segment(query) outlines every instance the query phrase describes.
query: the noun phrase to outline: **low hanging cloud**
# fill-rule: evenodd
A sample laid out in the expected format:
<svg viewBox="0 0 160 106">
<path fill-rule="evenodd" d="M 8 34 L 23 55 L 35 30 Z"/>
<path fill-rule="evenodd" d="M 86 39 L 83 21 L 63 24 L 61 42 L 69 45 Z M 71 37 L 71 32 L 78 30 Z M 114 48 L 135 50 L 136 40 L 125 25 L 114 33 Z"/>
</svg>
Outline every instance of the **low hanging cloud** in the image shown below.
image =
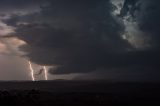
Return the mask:
<svg viewBox="0 0 160 106">
<path fill-rule="evenodd" d="M 24 15 L 13 15 L 8 19 L 2 20 L 8 25 L 16 28 L 14 34 L 12 35 L 26 42 L 26 45 L 21 46 L 20 50 L 24 51 L 28 54 L 24 56 L 26 56 L 32 61 L 38 64 L 51 66 L 55 67 L 50 69 L 50 73 L 57 74 L 82 73 L 96 71 L 101 69 L 105 69 L 129 67 L 139 66 L 144 67 L 148 65 L 152 67 L 160 65 L 156 62 L 160 59 L 158 54 L 160 50 L 154 50 L 138 51 L 126 40 L 121 38 L 124 32 L 125 28 L 122 19 L 121 19 L 113 15 L 114 7 L 110 0 L 66 0 L 47 0 L 48 4 L 44 6 L 40 6 L 41 10 L 40 12 L 32 13 Z M 121 15 L 125 15 L 125 11 L 124 13 Z M 153 60 L 157 58 L 157 61 Z M 143 26 L 143 24 L 140 25 Z"/>
</svg>

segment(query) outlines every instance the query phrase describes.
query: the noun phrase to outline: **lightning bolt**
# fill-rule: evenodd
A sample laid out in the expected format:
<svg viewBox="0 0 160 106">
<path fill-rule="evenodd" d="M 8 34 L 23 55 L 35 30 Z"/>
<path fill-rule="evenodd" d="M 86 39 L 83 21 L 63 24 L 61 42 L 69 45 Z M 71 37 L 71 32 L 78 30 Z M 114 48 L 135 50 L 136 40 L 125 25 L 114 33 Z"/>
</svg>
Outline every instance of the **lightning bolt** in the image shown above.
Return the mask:
<svg viewBox="0 0 160 106">
<path fill-rule="evenodd" d="M 44 72 L 45 76 L 45 80 L 48 80 L 47 71 L 46 67 L 44 66 L 43 65 L 44 70 L 45 74 Z"/>
<path fill-rule="evenodd" d="M 28 64 L 29 62 L 29 67 L 31 71 L 32 82 L 33 81 L 35 81 L 34 74 L 34 70 L 33 70 L 31 62 L 29 60 Z"/>
</svg>

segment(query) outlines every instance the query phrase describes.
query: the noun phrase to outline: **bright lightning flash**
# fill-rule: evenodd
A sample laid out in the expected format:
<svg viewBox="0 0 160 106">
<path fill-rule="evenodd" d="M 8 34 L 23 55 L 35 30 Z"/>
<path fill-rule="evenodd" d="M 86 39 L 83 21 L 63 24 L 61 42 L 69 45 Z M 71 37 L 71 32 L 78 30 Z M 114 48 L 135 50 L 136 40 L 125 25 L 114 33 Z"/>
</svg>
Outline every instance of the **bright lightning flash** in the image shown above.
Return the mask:
<svg viewBox="0 0 160 106">
<path fill-rule="evenodd" d="M 45 80 L 48 80 L 47 71 L 46 67 L 44 66 L 43 66 L 45 74 Z"/>
<path fill-rule="evenodd" d="M 31 62 L 29 60 L 28 64 L 29 62 L 29 65 L 31 72 L 32 81 L 35 81 L 34 74 L 34 70 L 33 70 Z"/>
</svg>

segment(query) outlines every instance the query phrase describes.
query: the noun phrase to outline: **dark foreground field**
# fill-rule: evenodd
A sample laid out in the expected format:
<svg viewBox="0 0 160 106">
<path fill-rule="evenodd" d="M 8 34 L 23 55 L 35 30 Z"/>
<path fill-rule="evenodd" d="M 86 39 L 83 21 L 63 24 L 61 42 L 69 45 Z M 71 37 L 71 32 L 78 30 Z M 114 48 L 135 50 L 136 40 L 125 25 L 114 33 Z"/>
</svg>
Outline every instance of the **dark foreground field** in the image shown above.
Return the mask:
<svg viewBox="0 0 160 106">
<path fill-rule="evenodd" d="M 153 106 L 160 106 L 160 84 L 158 83 L 110 83 L 103 81 L 53 81 L 45 82 L 42 81 L 38 82 L 0 82 L 0 106 L 122 106 L 144 106 L 148 105 Z"/>
</svg>

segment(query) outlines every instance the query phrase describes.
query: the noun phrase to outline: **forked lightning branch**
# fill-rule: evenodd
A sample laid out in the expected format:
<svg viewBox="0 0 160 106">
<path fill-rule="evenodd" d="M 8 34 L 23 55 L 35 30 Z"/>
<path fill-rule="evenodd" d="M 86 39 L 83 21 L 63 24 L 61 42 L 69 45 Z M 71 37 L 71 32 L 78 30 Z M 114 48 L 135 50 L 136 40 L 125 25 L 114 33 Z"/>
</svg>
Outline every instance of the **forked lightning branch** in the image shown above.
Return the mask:
<svg viewBox="0 0 160 106">
<path fill-rule="evenodd" d="M 29 60 L 28 64 L 29 62 L 29 67 L 32 80 L 33 81 L 35 81 L 35 75 L 34 77 L 35 70 L 34 70 L 31 62 Z M 46 80 L 48 80 L 48 77 L 47 72 L 48 74 L 46 66 L 43 66 L 44 74 L 45 81 Z"/>
</svg>

